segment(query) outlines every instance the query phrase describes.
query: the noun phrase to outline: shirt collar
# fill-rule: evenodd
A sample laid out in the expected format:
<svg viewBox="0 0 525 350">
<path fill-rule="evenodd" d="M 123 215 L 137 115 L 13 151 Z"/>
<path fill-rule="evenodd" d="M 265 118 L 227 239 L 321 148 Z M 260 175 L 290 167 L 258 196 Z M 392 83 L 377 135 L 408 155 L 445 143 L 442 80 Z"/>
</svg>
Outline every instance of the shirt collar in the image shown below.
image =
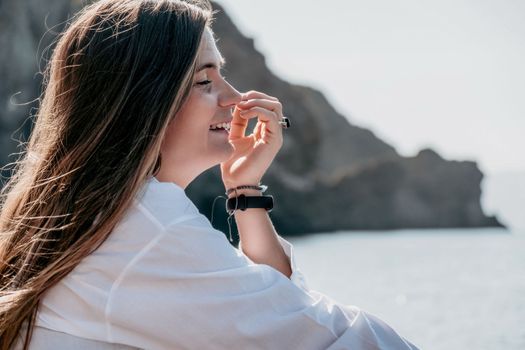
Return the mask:
<svg viewBox="0 0 525 350">
<path fill-rule="evenodd" d="M 162 182 L 158 180 L 155 176 L 150 176 L 147 180 L 151 183 L 160 184 L 169 184 L 175 191 L 180 192 L 185 192 L 184 188 L 173 182 Z"/>
<path fill-rule="evenodd" d="M 182 187 L 172 182 L 162 182 L 152 176 L 147 179 L 142 195 L 138 199 L 140 204 L 144 207 L 162 223 L 170 222 L 180 217 L 188 215 L 201 215 L 198 209 L 187 195 Z"/>
</svg>

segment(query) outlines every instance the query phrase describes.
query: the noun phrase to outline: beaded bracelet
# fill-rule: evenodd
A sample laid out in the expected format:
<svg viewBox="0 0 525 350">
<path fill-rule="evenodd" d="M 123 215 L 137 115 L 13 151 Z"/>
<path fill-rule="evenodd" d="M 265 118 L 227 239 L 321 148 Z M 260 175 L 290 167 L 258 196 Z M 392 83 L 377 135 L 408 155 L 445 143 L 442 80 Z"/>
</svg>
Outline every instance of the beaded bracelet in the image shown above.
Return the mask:
<svg viewBox="0 0 525 350">
<path fill-rule="evenodd" d="M 228 189 L 225 193 L 227 195 L 231 194 L 230 193 L 239 189 L 254 189 L 259 190 L 264 193 L 267 190 L 268 186 L 259 184 L 260 185 L 244 185 L 233 188 Z"/>
</svg>

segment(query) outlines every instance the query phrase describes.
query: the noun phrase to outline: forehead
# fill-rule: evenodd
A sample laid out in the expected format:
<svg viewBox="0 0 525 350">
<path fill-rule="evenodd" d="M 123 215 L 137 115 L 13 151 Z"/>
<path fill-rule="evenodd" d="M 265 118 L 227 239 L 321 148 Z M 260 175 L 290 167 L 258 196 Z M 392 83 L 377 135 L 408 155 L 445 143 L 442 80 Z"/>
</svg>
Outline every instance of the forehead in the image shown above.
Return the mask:
<svg viewBox="0 0 525 350">
<path fill-rule="evenodd" d="M 208 62 L 219 63 L 224 60 L 216 45 L 214 36 L 210 30 L 207 27 L 203 34 L 200 45 L 198 55 L 198 64 L 203 64 Z"/>
</svg>

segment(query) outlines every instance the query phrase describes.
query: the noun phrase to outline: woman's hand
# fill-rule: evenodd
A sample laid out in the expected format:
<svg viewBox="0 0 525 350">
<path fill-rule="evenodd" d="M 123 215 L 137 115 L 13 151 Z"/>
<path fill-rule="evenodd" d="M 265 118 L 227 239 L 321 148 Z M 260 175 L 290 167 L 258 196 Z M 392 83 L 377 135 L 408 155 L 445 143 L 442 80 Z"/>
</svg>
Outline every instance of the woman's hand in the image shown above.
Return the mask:
<svg viewBox="0 0 525 350">
<path fill-rule="evenodd" d="M 229 139 L 234 149 L 232 156 L 220 165 L 221 169 L 222 179 L 226 189 L 242 185 L 257 185 L 277 154 L 283 143 L 283 132 L 279 121 L 283 116 L 281 103 L 276 98 L 254 90 L 244 94 L 241 102 L 235 106 Z M 246 137 L 245 134 L 249 119 L 258 117 L 258 121 L 252 133 Z"/>
</svg>

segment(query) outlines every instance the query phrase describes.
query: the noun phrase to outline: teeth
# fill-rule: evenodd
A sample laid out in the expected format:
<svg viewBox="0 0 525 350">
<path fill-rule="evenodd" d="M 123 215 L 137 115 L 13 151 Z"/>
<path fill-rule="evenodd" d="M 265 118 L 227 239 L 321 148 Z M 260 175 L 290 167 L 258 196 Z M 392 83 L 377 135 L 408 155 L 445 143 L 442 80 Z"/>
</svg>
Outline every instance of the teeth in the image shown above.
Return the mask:
<svg viewBox="0 0 525 350">
<path fill-rule="evenodd" d="M 210 128 L 211 130 L 220 128 L 225 129 L 228 131 L 230 130 L 231 124 L 229 123 L 217 123 L 219 124 L 212 125 Z"/>
</svg>

